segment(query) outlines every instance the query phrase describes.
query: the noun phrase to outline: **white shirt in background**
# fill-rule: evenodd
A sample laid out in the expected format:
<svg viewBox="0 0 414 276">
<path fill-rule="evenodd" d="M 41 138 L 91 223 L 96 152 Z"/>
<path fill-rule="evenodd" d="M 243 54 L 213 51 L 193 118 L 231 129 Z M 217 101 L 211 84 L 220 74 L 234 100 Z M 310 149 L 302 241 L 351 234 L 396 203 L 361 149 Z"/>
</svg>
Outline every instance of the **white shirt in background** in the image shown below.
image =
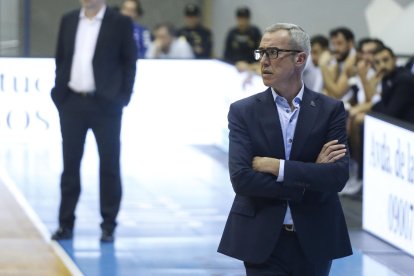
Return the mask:
<svg viewBox="0 0 414 276">
<path fill-rule="evenodd" d="M 168 53 L 164 53 L 162 52 L 158 55 L 156 55 L 156 50 L 153 43 L 148 49 L 146 54 L 146 58 L 155 59 L 190 59 L 194 58 L 194 54 L 192 49 L 190 45 L 186 40 L 185 38 L 179 37 L 181 38 L 174 39 L 171 45 Z"/>
<path fill-rule="evenodd" d="M 322 92 L 323 88 L 323 76 L 320 68 L 314 65 L 312 61 L 311 55 L 309 55 L 303 74 L 303 81 L 306 87 L 316 92 Z"/>
</svg>

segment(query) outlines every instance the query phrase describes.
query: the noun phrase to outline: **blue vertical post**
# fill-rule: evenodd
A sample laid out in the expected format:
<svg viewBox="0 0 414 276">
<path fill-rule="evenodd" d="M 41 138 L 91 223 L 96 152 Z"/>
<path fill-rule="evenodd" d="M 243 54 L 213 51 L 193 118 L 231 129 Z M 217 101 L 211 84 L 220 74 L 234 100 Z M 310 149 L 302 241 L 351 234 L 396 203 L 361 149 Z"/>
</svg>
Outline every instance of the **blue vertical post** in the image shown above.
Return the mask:
<svg viewBox="0 0 414 276">
<path fill-rule="evenodd" d="M 30 53 L 30 26 L 31 12 L 30 14 L 31 6 L 31 0 L 23 0 L 23 49 L 23 56 L 25 57 L 29 57 Z"/>
</svg>

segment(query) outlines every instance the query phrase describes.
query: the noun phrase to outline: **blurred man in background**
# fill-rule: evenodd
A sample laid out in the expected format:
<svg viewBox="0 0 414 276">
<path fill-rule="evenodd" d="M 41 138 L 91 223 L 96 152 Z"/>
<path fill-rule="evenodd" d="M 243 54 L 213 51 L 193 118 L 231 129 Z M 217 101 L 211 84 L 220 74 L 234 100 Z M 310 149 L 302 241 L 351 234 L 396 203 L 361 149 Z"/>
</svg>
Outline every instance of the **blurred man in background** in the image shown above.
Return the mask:
<svg viewBox="0 0 414 276">
<path fill-rule="evenodd" d="M 197 59 L 208 59 L 212 57 L 212 36 L 211 31 L 202 25 L 200 21 L 200 17 L 201 13 L 200 9 L 197 5 L 193 4 L 187 4 L 184 11 L 185 21 L 185 26 L 178 31 L 178 36 L 184 36 L 193 49 L 194 54 Z"/>
<path fill-rule="evenodd" d="M 396 62 L 396 58 L 391 48 L 387 47 L 378 48 L 374 53 L 374 62 L 377 72 L 381 78 L 382 93 L 381 94 L 381 100 L 372 107 L 372 110 L 395 118 L 401 120 L 414 124 L 414 77 L 407 68 L 397 67 Z"/>
<path fill-rule="evenodd" d="M 357 58 L 355 68 L 355 72 L 359 79 L 362 90 L 363 93 L 358 93 L 358 103 L 361 104 L 371 102 L 371 100 L 378 92 L 378 84 L 379 80 L 376 74 L 374 67 L 374 52 L 379 48 L 384 46 L 383 42 L 379 39 L 367 38 L 363 38 L 359 40 L 357 50 Z"/>
<path fill-rule="evenodd" d="M 96 139 L 100 161 L 99 177 L 100 181 L 100 212 L 102 217 L 101 230 L 101 242 L 110 242 L 114 241 L 114 232 L 117 225 L 116 219 L 119 211 L 122 193 L 120 166 L 120 139 L 122 112 L 123 108 L 129 103 L 133 87 L 136 69 L 136 46 L 133 36 L 132 22 L 129 18 L 107 7 L 105 0 L 81 0 L 82 8 L 65 14 L 61 21 L 58 37 L 56 55 L 56 70 L 55 85 L 51 93 L 52 98 L 58 110 L 62 135 L 63 157 L 63 172 L 61 178 L 61 200 L 59 212 L 59 229 L 51 236 L 53 240 L 72 239 L 75 220 L 75 210 L 81 192 L 80 173 L 80 168 L 87 131 L 91 129 Z"/>
<path fill-rule="evenodd" d="M 351 151 L 351 155 L 350 178 L 347 184 L 341 193 L 341 195 L 359 195 L 362 191 L 363 165 L 362 153 L 363 131 L 363 123 L 366 112 L 370 111 L 373 104 L 374 103 L 379 100 L 380 89 L 379 85 L 380 79 L 374 69 L 374 54 L 375 50 L 384 46 L 381 40 L 369 38 L 364 38 L 358 41 L 356 65 L 354 67 L 354 75 L 355 84 L 358 88 L 357 101 L 348 111 L 348 134 Z"/>
<path fill-rule="evenodd" d="M 312 90 L 318 92 L 322 92 L 323 88 L 323 80 L 322 73 L 319 66 L 319 59 L 322 53 L 329 50 L 329 40 L 325 36 L 321 35 L 316 35 L 311 38 L 311 54 L 309 58 L 306 65 L 303 76 L 303 80 L 306 86 Z"/>
<path fill-rule="evenodd" d="M 151 44 L 146 54 L 146 58 L 157 59 L 190 59 L 194 58 L 194 54 L 192 49 L 190 45 L 184 37 L 177 37 L 175 27 L 170 23 L 161 23 L 156 26 L 154 30 L 154 40 Z"/>
<path fill-rule="evenodd" d="M 261 37 L 261 33 L 259 29 L 255 26 L 251 24 L 251 13 L 249 7 L 241 7 L 237 9 L 236 14 L 237 26 L 231 29 L 228 33 L 226 38 L 224 56 L 224 60 L 229 63 L 236 65 L 240 71 L 246 71 L 250 69 L 249 65 L 257 63 L 254 58 L 253 52 L 258 46 L 260 42 Z"/>
<path fill-rule="evenodd" d="M 133 20 L 133 24 L 134 38 L 136 42 L 137 46 L 137 59 L 145 58 L 145 54 L 151 42 L 151 35 L 149 30 L 145 27 L 138 23 L 139 19 L 143 14 L 143 10 L 141 4 L 138 0 L 125 0 L 122 5 L 120 10 L 122 14 L 128 16 Z"/>
<path fill-rule="evenodd" d="M 348 109 L 352 101 L 355 101 L 357 91 L 351 88 L 352 85 L 348 82 L 349 79 L 356 60 L 356 52 L 354 48 L 354 33 L 349 29 L 344 27 L 340 27 L 330 31 L 330 41 L 333 53 L 333 56 L 330 52 L 326 51 L 320 56 L 318 63 L 322 73 L 324 86 L 326 94 L 336 99 L 341 99 L 344 103 L 346 108 Z"/>
</svg>

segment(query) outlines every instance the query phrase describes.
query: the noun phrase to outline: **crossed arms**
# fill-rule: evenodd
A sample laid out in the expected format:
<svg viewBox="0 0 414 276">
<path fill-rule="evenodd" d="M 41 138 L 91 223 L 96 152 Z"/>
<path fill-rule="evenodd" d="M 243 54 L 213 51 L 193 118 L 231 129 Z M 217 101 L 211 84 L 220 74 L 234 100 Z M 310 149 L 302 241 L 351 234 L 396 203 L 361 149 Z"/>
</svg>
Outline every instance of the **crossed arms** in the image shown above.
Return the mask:
<svg viewBox="0 0 414 276">
<path fill-rule="evenodd" d="M 337 140 L 332 140 L 323 146 L 319 155 L 315 163 L 331 163 L 336 161 L 345 156 L 346 150 L 345 144 L 339 144 Z M 275 158 L 267 157 L 263 157 L 255 156 L 253 159 L 252 166 L 254 170 L 260 172 L 273 174 L 277 177 L 279 173 L 280 160 Z"/>
<path fill-rule="evenodd" d="M 261 131 L 251 126 L 258 123 L 245 124 L 249 119 L 245 117 L 246 111 L 232 106 L 229 113 L 230 142 L 229 153 L 229 166 L 230 176 L 234 191 L 238 194 L 247 196 L 272 198 L 292 200 L 300 200 L 306 189 L 323 192 L 338 192 L 342 190 L 349 176 L 349 162 L 346 145 L 345 112 L 341 103 L 341 108 L 336 108 L 328 117 L 330 117 L 329 130 L 325 137 L 328 142 L 324 144 L 320 150 L 313 149 L 315 160 L 307 159 L 307 161 L 291 160 L 284 161 L 284 179 L 278 182 L 280 159 L 274 156 L 257 156 L 257 150 L 252 150 L 260 145 L 266 144 L 265 140 L 261 141 L 261 134 L 253 135 Z M 309 147 L 314 147 L 320 142 L 310 142 Z M 307 157 L 314 155 L 308 152 Z M 261 152 L 269 152 L 262 149 Z"/>
</svg>

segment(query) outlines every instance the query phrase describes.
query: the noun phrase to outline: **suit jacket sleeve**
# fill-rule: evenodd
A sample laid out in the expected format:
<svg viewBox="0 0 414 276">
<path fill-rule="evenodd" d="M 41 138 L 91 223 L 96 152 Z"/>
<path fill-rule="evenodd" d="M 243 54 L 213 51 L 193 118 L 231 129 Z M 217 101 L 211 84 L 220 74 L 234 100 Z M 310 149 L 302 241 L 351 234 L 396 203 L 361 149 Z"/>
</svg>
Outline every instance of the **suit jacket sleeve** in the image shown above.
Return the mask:
<svg viewBox="0 0 414 276">
<path fill-rule="evenodd" d="M 239 195 L 258 197 L 276 198 L 283 200 L 290 200 L 299 201 L 303 194 L 304 189 L 301 187 L 286 187 L 280 182 L 276 182 L 277 177 L 270 174 L 255 171 L 252 167 L 252 162 L 254 155 L 253 146 L 251 138 L 252 133 L 249 133 L 248 127 L 243 118 L 241 110 L 239 110 L 239 106 L 232 103 L 228 116 L 230 134 L 229 135 L 229 165 L 230 177 L 235 193 Z"/>
<path fill-rule="evenodd" d="M 122 39 L 122 44 L 121 57 L 123 65 L 123 86 L 122 90 L 123 100 L 125 107 L 129 103 L 133 89 L 136 72 L 137 48 L 134 38 L 133 33 L 133 25 L 132 21 L 128 18 L 124 17 L 124 31 Z"/>
<path fill-rule="evenodd" d="M 61 67 L 62 62 L 63 58 L 63 46 L 64 48 L 63 41 L 63 28 L 64 24 L 63 22 L 64 18 L 62 18 L 60 24 L 58 35 L 58 39 L 57 42 L 55 55 L 56 71 L 56 76 L 58 73 L 58 71 Z"/>
<path fill-rule="evenodd" d="M 65 74 L 64 64 L 64 52 L 65 46 L 64 39 L 66 22 L 67 22 L 66 16 L 63 16 L 60 22 L 57 42 L 55 54 L 55 85 L 52 89 L 51 94 L 52 99 L 57 108 L 59 109 L 63 102 L 65 97 L 64 92 L 59 85 L 62 81 L 62 79 Z"/>
<path fill-rule="evenodd" d="M 284 182 L 284 186 L 289 187 L 303 187 L 307 189 L 323 192 L 338 192 L 342 190 L 346 183 L 349 177 L 349 150 L 347 150 L 346 156 L 335 162 L 331 163 L 318 164 L 313 162 L 306 162 L 290 160 L 285 161 Z M 338 139 L 340 143 L 347 145 L 346 122 L 346 115 L 342 101 L 337 101 L 334 110 L 327 120 L 327 121 L 322 120 L 318 123 L 325 123 L 329 124 L 325 143 L 332 140 Z M 308 146 L 312 146 L 312 141 L 308 141 Z"/>
</svg>

